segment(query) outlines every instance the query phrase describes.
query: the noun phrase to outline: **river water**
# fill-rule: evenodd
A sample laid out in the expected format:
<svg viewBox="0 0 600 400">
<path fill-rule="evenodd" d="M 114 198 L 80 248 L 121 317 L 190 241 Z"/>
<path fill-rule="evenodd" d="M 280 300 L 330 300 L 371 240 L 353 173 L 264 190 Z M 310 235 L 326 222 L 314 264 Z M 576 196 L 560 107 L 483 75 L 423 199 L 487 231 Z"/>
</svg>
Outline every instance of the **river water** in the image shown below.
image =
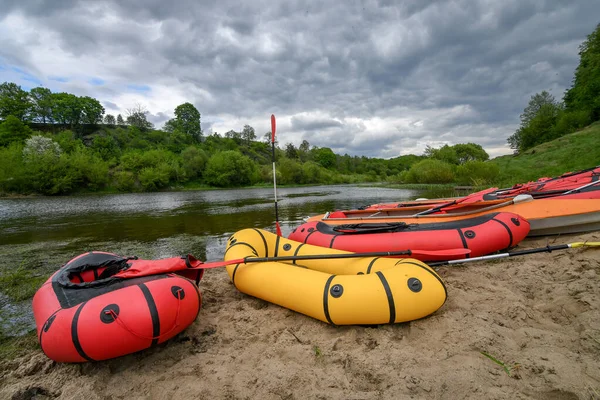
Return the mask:
<svg viewBox="0 0 600 400">
<path fill-rule="evenodd" d="M 261 228 L 273 231 L 275 219 L 273 189 L 264 188 L 223 190 L 102 195 L 8 199 L 0 199 L 0 275 L 15 268 L 26 268 L 35 276 L 48 276 L 68 260 L 81 253 L 92 250 L 107 251 L 126 256 L 135 255 L 141 258 L 160 258 L 177 256 L 189 253 L 204 261 L 215 261 L 222 258 L 227 238 L 236 231 L 250 227 Z M 284 237 L 301 224 L 304 217 L 338 209 L 347 209 L 375 203 L 414 199 L 424 194 L 413 190 L 343 185 L 278 189 L 278 201 L 279 219 Z M 12 303 L 0 288 L 0 337 L 21 335 L 34 327 L 30 301 Z"/>
</svg>

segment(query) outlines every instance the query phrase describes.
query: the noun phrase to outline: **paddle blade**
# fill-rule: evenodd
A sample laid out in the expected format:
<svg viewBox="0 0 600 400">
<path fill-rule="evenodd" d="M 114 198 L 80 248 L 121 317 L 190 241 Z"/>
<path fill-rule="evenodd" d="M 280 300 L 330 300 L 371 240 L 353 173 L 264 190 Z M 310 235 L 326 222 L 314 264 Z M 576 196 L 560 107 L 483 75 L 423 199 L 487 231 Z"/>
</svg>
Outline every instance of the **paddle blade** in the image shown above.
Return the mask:
<svg viewBox="0 0 600 400">
<path fill-rule="evenodd" d="M 279 224 L 276 220 L 276 232 L 277 236 L 280 236 L 281 238 L 282 234 L 281 229 Z"/>
<path fill-rule="evenodd" d="M 463 257 L 471 253 L 471 249 L 457 248 L 456 249 L 434 250 L 424 251 L 426 250 L 410 250 L 411 256 L 420 257 L 443 257 L 441 258 L 447 257 L 451 258 L 452 257 Z"/>
<path fill-rule="evenodd" d="M 573 248 L 584 247 L 600 247 L 600 242 L 577 242 L 569 244 L 569 247 Z"/>
<path fill-rule="evenodd" d="M 276 127 L 276 120 L 274 115 L 272 113 L 271 118 L 271 123 L 272 139 L 272 143 L 275 143 Z"/>
</svg>

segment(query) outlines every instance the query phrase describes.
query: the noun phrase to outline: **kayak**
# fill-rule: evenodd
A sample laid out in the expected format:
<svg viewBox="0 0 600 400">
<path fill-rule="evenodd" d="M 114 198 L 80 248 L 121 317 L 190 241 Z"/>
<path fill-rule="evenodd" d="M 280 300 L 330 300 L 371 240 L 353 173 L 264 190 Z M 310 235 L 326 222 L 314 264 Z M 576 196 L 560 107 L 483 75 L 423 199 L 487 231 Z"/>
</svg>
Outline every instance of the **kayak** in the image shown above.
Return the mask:
<svg viewBox="0 0 600 400">
<path fill-rule="evenodd" d="M 476 192 L 466 196 L 450 198 L 430 199 L 423 199 L 412 201 L 389 203 L 382 203 L 359 207 L 359 209 L 378 209 L 423 206 L 435 207 L 448 202 L 448 205 L 457 204 L 464 204 L 485 201 L 492 202 L 496 200 L 504 200 L 509 199 L 521 194 L 528 194 L 535 198 L 547 198 L 558 196 L 569 195 L 569 198 L 591 198 L 600 199 L 600 167 L 596 167 L 576 172 L 570 172 L 554 178 L 541 178 L 534 182 L 530 182 L 523 184 L 518 184 L 506 189 L 491 188 Z"/>
<path fill-rule="evenodd" d="M 439 309 L 446 302 L 447 292 L 443 281 L 435 271 L 420 261 L 408 258 L 399 260 L 394 258 L 380 257 L 332 258 L 353 254 L 345 251 L 314 246 L 284 238 L 260 229 L 245 229 L 235 233 L 228 239 L 224 259 L 226 261 L 256 257 L 271 257 L 292 256 L 293 260 L 228 264 L 227 271 L 232 283 L 241 292 L 295 311 L 333 325 L 370 325 L 405 322 L 425 317 Z M 311 259 L 296 260 L 297 256 Z"/>
<path fill-rule="evenodd" d="M 530 229 L 529 223 L 518 214 L 493 212 L 476 217 L 455 221 L 430 223 L 380 222 L 334 225 L 329 225 L 321 221 L 313 221 L 300 225 L 291 232 L 289 239 L 314 245 L 356 252 L 385 251 L 396 251 L 406 249 L 439 250 L 441 254 L 437 256 L 426 255 L 421 257 L 413 255 L 423 261 L 439 261 L 480 256 L 515 246 L 526 237 Z M 468 248 L 472 251 L 465 255 L 443 255 L 443 249 Z"/>
<path fill-rule="evenodd" d="M 93 251 L 81 255 L 69 261 L 46 281 L 33 297 L 33 309 L 39 343 L 44 353 L 53 360 L 61 362 L 80 362 L 105 360 L 142 350 L 166 341 L 184 330 L 196 319 L 202 303 L 200 293 L 195 283 L 186 277 L 168 272 L 194 266 L 198 263 L 192 256 L 155 260 L 139 260 L 135 258 L 124 258 L 111 253 Z M 200 280 L 203 270 L 189 270 L 181 274 Z"/>
<path fill-rule="evenodd" d="M 373 210 L 356 210 L 336 211 L 306 218 L 306 222 L 319 221 L 332 225 L 372 222 L 402 222 L 409 224 L 427 222 L 435 223 L 449 221 L 457 221 L 484 215 L 492 211 L 497 212 L 508 212 L 520 215 L 529 222 L 530 226 L 529 236 L 534 236 L 584 232 L 600 229 L 600 201 L 596 199 L 569 198 L 566 196 L 543 199 L 534 199 L 528 195 L 521 195 L 512 199 L 499 203 L 495 199 L 493 204 L 481 202 L 443 207 L 431 212 L 431 208 L 425 207 L 414 207 L 392 208 Z"/>
</svg>

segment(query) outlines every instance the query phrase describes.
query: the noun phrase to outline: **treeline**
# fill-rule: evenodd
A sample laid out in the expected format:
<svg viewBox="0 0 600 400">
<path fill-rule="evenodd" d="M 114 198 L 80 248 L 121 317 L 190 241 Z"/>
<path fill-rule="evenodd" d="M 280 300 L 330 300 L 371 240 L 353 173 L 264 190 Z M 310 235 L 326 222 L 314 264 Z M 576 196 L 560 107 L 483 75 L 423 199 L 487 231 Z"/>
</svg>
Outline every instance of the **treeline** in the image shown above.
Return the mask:
<svg viewBox="0 0 600 400">
<path fill-rule="evenodd" d="M 520 117 L 521 123 L 517 131 L 508 138 L 508 143 L 517 153 L 521 153 L 537 145 L 576 131 L 600 119 L 600 23 L 596 28 L 579 47 L 580 63 L 576 69 L 571 88 L 566 91 L 561 102 L 557 101 L 551 94 L 546 91 L 533 95 Z"/>
<path fill-rule="evenodd" d="M 205 136 L 201 129 L 201 114 L 191 103 L 184 103 L 174 109 L 175 118 L 166 122 L 163 130 L 156 130 L 147 118 L 147 112 L 141 104 L 127 110 L 127 117 L 107 115 L 98 100 L 88 97 L 80 97 L 67 93 L 53 93 L 45 88 L 35 88 L 28 92 L 12 82 L 0 84 L 0 119 L 0 193 L 14 193 L 67 194 L 82 191 L 153 191 L 168 188 L 201 187 L 235 187 L 272 183 L 270 131 L 259 138 L 252 126 L 246 125 L 239 131 L 230 130 L 222 135 L 215 133 Z M 277 179 L 280 184 L 332 184 L 383 181 L 400 182 L 445 182 L 466 176 L 464 171 L 475 170 L 472 163 L 487 160 L 488 156 L 480 146 L 473 144 L 446 146 L 440 149 L 429 148 L 424 156 L 407 155 L 387 160 L 382 159 L 335 154 L 330 148 L 313 146 L 306 139 L 298 148 L 290 143 L 282 147 L 276 146 Z M 449 172 L 437 168 L 440 161 L 461 167 Z"/>
</svg>

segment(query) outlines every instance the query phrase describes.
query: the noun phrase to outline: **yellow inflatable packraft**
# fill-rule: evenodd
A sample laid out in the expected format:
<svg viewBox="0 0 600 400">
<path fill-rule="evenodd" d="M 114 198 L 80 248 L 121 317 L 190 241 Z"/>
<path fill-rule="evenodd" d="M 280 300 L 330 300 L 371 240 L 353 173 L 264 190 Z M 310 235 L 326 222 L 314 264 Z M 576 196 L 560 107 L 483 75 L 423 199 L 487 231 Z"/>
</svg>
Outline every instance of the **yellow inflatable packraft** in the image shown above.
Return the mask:
<svg viewBox="0 0 600 400">
<path fill-rule="evenodd" d="M 334 325 L 364 325 L 405 322 L 425 317 L 436 311 L 446 302 L 447 294 L 444 283 L 434 270 L 418 260 L 371 257 L 359 257 L 340 259 L 317 259 L 283 262 L 254 262 L 233 264 L 226 267 L 232 283 L 242 292 Z M 293 241 L 259 229 L 245 229 L 234 234 L 228 239 L 224 261 L 256 257 L 302 256 L 313 255 L 317 257 L 339 254 L 350 254 L 349 252 L 309 245 Z"/>
</svg>

